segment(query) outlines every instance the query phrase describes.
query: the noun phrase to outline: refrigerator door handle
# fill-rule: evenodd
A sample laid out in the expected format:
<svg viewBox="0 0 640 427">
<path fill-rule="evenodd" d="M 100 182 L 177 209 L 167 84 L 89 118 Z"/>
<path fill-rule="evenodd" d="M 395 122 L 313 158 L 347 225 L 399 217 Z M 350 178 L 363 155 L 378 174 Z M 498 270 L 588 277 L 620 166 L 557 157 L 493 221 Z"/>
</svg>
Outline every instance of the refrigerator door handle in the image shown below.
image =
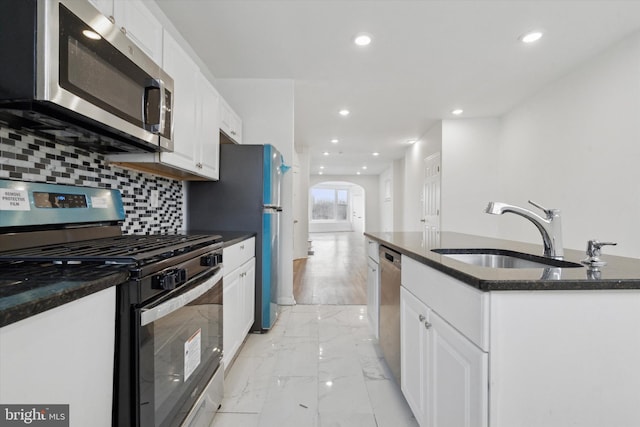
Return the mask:
<svg viewBox="0 0 640 427">
<path fill-rule="evenodd" d="M 262 206 L 264 207 L 262 208 L 267 209 L 271 209 L 279 211 L 282 211 L 282 208 L 280 206 L 272 204 L 266 204 Z"/>
</svg>

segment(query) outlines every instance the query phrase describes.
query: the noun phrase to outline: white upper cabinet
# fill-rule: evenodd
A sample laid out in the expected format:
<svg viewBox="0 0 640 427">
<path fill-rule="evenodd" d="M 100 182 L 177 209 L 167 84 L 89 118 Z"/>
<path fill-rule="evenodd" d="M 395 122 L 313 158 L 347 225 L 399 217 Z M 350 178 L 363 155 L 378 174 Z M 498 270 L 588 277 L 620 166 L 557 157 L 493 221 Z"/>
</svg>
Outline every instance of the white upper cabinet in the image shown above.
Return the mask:
<svg viewBox="0 0 640 427">
<path fill-rule="evenodd" d="M 219 101 L 220 97 L 215 89 L 202 74 L 199 74 L 198 93 L 198 105 L 199 134 L 198 138 L 199 142 L 199 162 L 196 162 L 196 166 L 201 170 L 201 174 L 216 180 L 219 179 L 219 150 L 220 138 L 218 126 L 219 118 Z"/>
<path fill-rule="evenodd" d="M 164 30 L 163 59 L 163 69 L 174 79 L 174 94 L 172 115 L 173 127 L 173 152 L 150 153 L 129 153 L 109 155 L 108 159 L 111 164 L 180 180 L 217 180 L 219 176 L 219 147 L 220 141 L 219 124 L 219 94 L 201 72 L 198 66 L 169 33 Z"/>
<path fill-rule="evenodd" d="M 214 88 L 201 73 L 197 65 L 172 37 L 165 31 L 164 39 L 163 68 L 174 80 L 174 107 L 173 111 L 174 129 L 173 137 L 174 145 L 174 151 L 170 153 L 161 153 L 160 158 L 163 163 L 191 172 L 201 177 L 217 180 L 219 176 L 219 133 L 217 124 L 219 120 L 219 96 Z"/>
<path fill-rule="evenodd" d="M 116 25 L 150 57 L 158 64 L 162 63 L 163 45 L 163 29 L 161 24 L 144 4 L 142 0 L 115 0 L 113 3 L 113 15 Z M 96 0 L 94 1 L 106 3 L 108 0 Z"/>
<path fill-rule="evenodd" d="M 88 0 L 95 7 L 105 16 L 111 19 L 113 19 L 114 0 Z"/>
<path fill-rule="evenodd" d="M 158 64 L 162 63 L 163 28 L 161 24 L 146 6 L 142 0 L 89 0 L 99 11 L 117 25 L 121 30 L 130 39 L 151 58 Z"/>
<path fill-rule="evenodd" d="M 197 87 L 200 72 L 198 66 L 173 38 L 165 30 L 163 53 L 163 69 L 174 79 L 173 122 L 173 133 L 174 151 L 170 153 L 161 153 L 160 157 L 163 162 L 181 169 L 196 170 L 196 166 L 199 148 L 196 141 L 197 129 L 197 111 L 198 107 L 197 96 Z"/>
<path fill-rule="evenodd" d="M 240 145 L 242 142 L 242 121 L 240 117 L 221 96 L 220 99 L 220 130 L 226 134 L 231 139 Z"/>
</svg>

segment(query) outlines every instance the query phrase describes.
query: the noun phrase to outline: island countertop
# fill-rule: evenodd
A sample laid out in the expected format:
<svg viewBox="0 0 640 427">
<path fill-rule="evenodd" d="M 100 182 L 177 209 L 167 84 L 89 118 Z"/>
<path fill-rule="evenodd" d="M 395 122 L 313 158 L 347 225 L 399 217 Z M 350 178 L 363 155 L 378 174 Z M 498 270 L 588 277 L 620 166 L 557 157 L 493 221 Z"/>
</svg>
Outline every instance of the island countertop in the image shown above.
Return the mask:
<svg viewBox="0 0 640 427">
<path fill-rule="evenodd" d="M 464 263 L 432 251 L 434 249 L 454 249 L 467 248 L 490 249 L 504 249 L 538 256 L 542 255 L 542 245 L 486 237 L 452 232 L 440 232 L 438 242 L 427 242 L 421 232 L 364 232 L 365 236 L 408 257 L 440 271 L 478 289 L 485 291 L 541 290 L 586 290 L 609 289 L 640 289 L 640 259 L 609 255 L 605 253 L 600 257 L 608 264 L 595 270 L 584 266 L 573 268 L 489 268 Z M 578 263 L 587 256 L 584 251 L 565 249 L 564 260 Z"/>
</svg>

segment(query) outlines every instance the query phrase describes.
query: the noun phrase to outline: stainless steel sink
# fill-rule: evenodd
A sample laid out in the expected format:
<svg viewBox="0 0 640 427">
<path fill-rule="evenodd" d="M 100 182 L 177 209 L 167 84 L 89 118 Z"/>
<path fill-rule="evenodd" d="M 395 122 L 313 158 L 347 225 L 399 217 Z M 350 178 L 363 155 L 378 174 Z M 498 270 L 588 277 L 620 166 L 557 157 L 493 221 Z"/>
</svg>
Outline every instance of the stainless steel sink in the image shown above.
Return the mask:
<svg viewBox="0 0 640 427">
<path fill-rule="evenodd" d="M 493 268 L 507 268 L 511 269 L 534 268 L 573 268 L 582 267 L 581 264 L 512 251 L 499 249 L 434 249 L 433 251 L 449 258 L 468 264 L 482 267 Z"/>
</svg>

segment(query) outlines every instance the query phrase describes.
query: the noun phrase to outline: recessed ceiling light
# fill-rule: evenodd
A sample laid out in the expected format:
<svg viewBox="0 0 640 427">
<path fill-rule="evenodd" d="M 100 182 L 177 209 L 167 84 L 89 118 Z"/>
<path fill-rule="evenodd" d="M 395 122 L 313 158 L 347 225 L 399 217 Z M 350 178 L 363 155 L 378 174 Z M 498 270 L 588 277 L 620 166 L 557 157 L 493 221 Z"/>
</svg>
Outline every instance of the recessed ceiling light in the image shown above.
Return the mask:
<svg viewBox="0 0 640 427">
<path fill-rule="evenodd" d="M 332 139 L 330 142 L 334 144 L 336 144 L 340 141 L 337 139 Z"/>
<path fill-rule="evenodd" d="M 328 156 L 329 154 L 329 152 L 325 152 L 327 151 L 323 152 L 324 157 L 325 156 Z"/>
<path fill-rule="evenodd" d="M 339 111 L 339 114 L 343 116 L 348 116 L 350 113 L 350 111 L 346 109 L 343 109 Z"/>
<path fill-rule="evenodd" d="M 417 140 L 415 139 L 409 139 L 408 141 L 407 139 L 407 144 L 411 145 L 417 142 Z"/>
<path fill-rule="evenodd" d="M 367 169 L 367 166 L 362 166 L 362 169 L 365 170 Z"/>
<path fill-rule="evenodd" d="M 320 166 L 320 169 L 324 169 L 325 167 L 324 166 Z"/>
<path fill-rule="evenodd" d="M 84 36 L 90 39 L 95 40 L 100 40 L 102 37 L 97 33 L 93 31 L 89 30 L 83 30 L 82 33 Z"/>
<path fill-rule="evenodd" d="M 523 43 L 533 43 L 539 40 L 543 35 L 543 33 L 539 31 L 533 31 L 528 33 L 521 36 L 520 39 Z"/>
<path fill-rule="evenodd" d="M 378 152 L 373 152 L 372 155 L 375 156 L 379 156 L 380 153 Z"/>
<path fill-rule="evenodd" d="M 455 109 L 451 111 L 451 114 L 456 115 L 460 115 L 464 112 L 463 111 L 462 109 Z"/>
<path fill-rule="evenodd" d="M 366 46 L 370 44 L 372 40 L 372 39 L 371 35 L 364 33 L 359 33 L 354 39 L 354 43 L 359 46 Z"/>
<path fill-rule="evenodd" d="M 323 175 L 323 171 L 319 171 L 319 175 Z"/>
<path fill-rule="evenodd" d="M 362 173 L 359 171 L 357 171 L 356 174 L 359 175 Z"/>
</svg>

